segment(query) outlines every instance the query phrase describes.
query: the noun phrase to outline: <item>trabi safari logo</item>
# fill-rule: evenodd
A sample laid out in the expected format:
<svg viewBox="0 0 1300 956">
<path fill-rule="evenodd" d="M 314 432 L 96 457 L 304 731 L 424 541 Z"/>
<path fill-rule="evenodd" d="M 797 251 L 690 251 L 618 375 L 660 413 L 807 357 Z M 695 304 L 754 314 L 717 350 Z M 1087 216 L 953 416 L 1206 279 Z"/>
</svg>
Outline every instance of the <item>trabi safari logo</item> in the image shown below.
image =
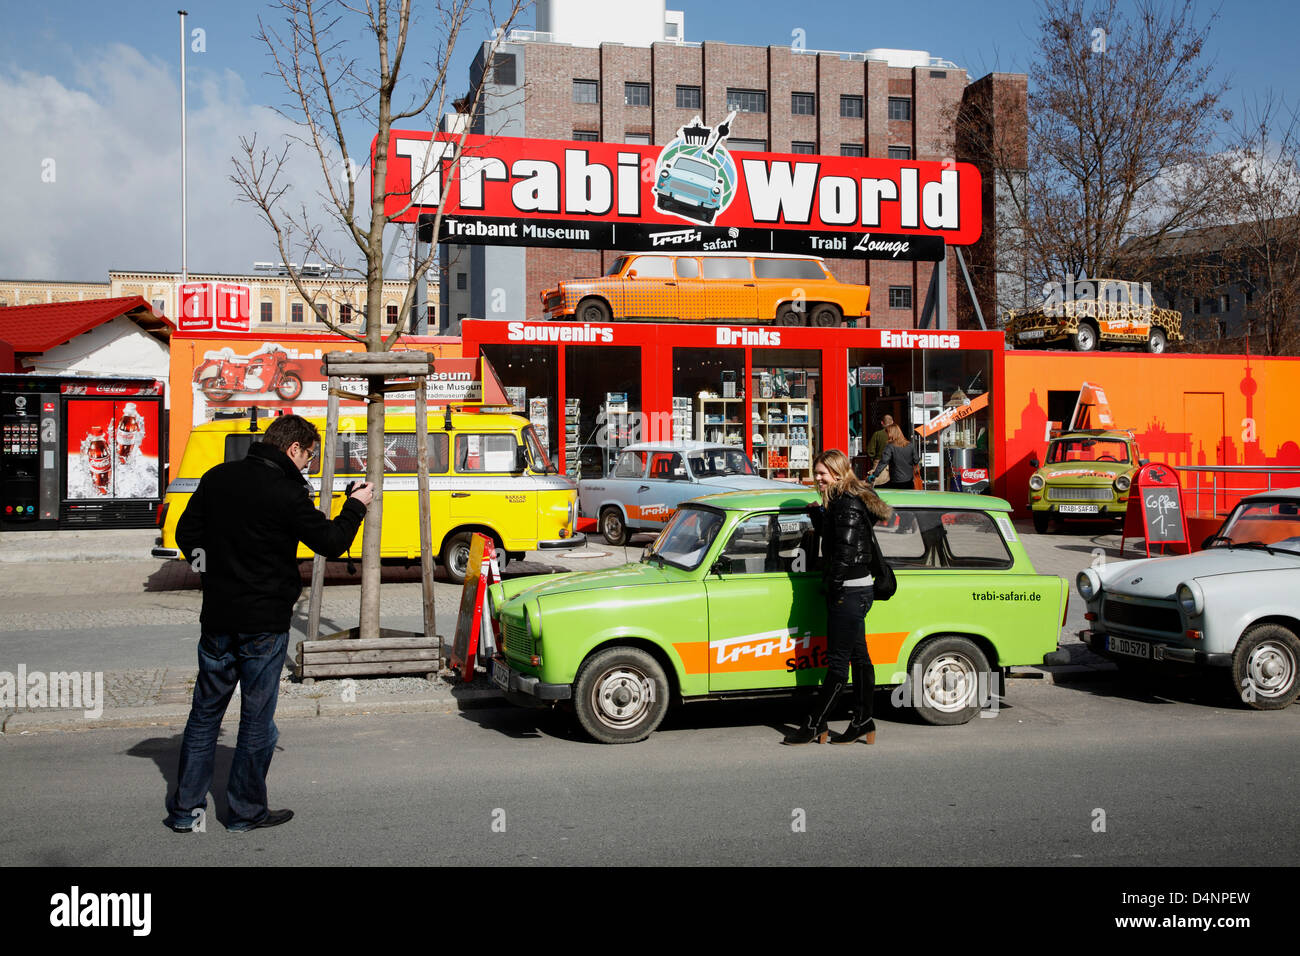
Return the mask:
<svg viewBox="0 0 1300 956">
<path fill-rule="evenodd" d="M 695 222 L 709 224 L 729 206 L 735 195 L 737 179 L 736 167 L 724 144 L 736 114 L 734 109 L 718 127 L 705 127 L 697 113 L 689 125 L 680 126 L 675 137 L 664 148 L 657 159 L 653 190 L 656 211 Z"/>
</svg>

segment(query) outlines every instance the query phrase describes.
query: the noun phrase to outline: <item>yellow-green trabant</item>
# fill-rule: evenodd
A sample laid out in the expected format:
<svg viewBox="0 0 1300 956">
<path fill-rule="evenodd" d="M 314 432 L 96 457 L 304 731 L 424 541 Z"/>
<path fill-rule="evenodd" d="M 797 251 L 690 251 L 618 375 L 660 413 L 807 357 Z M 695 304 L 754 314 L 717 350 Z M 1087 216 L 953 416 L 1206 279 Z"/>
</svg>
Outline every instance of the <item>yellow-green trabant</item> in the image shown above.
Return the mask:
<svg viewBox="0 0 1300 956">
<path fill-rule="evenodd" d="M 819 685 L 826 670 L 826 628 L 818 540 L 808 508 L 817 498 L 815 491 L 734 491 L 685 502 L 638 562 L 606 570 L 517 579 L 489 588 L 489 611 L 500 624 L 501 645 L 492 663 L 492 678 L 514 703 L 545 706 L 569 701 L 585 731 L 602 743 L 640 741 L 656 730 L 671 702 L 791 692 Z M 875 532 L 899 582 L 894 599 L 874 603 L 865 621 L 877 685 L 902 685 L 893 695 L 932 724 L 961 724 L 996 703 L 994 674 L 1013 665 L 1054 663 L 1069 590 L 1063 578 L 1036 573 L 1010 520 L 1010 505 L 1002 499 L 965 494 L 901 491 L 882 494 L 896 515 Z"/>
<path fill-rule="evenodd" d="M 1123 518 L 1126 512 L 1132 479 L 1144 460 L 1139 457 L 1138 445 L 1130 430 L 1084 430 L 1065 433 L 1051 440 L 1043 465 L 1033 458 L 1030 463 L 1036 470 L 1029 480 L 1028 504 L 1037 533 L 1046 533 L 1051 520 Z"/>
</svg>

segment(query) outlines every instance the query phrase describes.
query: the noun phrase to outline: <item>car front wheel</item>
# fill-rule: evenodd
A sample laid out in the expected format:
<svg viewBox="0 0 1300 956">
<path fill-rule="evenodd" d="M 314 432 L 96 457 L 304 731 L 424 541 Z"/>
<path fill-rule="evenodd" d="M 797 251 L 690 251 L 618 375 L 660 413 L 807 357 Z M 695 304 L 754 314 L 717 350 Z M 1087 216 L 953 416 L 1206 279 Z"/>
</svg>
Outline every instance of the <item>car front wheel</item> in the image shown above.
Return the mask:
<svg viewBox="0 0 1300 956">
<path fill-rule="evenodd" d="M 922 720 L 933 725 L 953 725 L 964 724 L 976 716 L 981 706 L 981 679 L 986 689 L 990 688 L 988 659 L 975 643 L 965 637 L 943 637 L 924 643 L 915 657 L 911 674 L 920 674 L 920 687 L 912 689 L 913 705 Z"/>
<path fill-rule="evenodd" d="M 1034 511 L 1032 514 L 1035 532 L 1039 534 L 1047 534 L 1051 520 L 1050 513 L 1043 511 Z"/>
<path fill-rule="evenodd" d="M 602 535 L 609 544 L 619 546 L 627 542 L 628 534 L 626 525 L 618 508 L 610 506 L 604 509 L 600 516 L 600 528 Z"/>
<path fill-rule="evenodd" d="M 669 701 L 669 684 L 662 666 L 647 651 L 631 647 L 613 647 L 596 653 L 582 665 L 574 685 L 573 703 L 580 725 L 596 741 L 609 744 L 630 743 L 645 739 L 658 727 L 666 713 Z"/>
<path fill-rule="evenodd" d="M 1231 672 L 1235 691 L 1248 707 L 1258 710 L 1277 710 L 1286 708 L 1296 700 L 1300 687 L 1297 677 L 1300 672 L 1300 639 L 1289 629 L 1279 624 L 1259 624 L 1247 630 L 1239 641 L 1233 656 Z"/>
<path fill-rule="evenodd" d="M 1149 353 L 1158 354 L 1165 352 L 1167 344 L 1167 337 L 1165 332 L 1159 328 L 1152 328 L 1146 345 L 1146 349 Z"/>
</svg>

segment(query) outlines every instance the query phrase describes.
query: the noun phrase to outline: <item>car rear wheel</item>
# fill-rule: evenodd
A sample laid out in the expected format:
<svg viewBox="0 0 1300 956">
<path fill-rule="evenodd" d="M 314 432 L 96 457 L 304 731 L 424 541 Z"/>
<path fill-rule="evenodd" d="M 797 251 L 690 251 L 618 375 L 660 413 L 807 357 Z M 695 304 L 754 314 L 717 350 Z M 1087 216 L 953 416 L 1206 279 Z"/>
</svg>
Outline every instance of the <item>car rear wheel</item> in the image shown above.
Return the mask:
<svg viewBox="0 0 1300 956">
<path fill-rule="evenodd" d="M 669 701 L 669 684 L 662 666 L 647 651 L 631 647 L 612 647 L 597 653 L 584 662 L 575 680 L 573 699 L 575 712 L 582 727 L 596 741 L 609 744 L 630 743 L 645 739 L 658 727 L 666 713 Z"/>
<path fill-rule="evenodd" d="M 621 513 L 617 507 L 609 506 L 600 512 L 600 529 L 603 536 L 609 544 L 617 546 L 625 544 L 628 538 L 627 528 Z"/>
<path fill-rule="evenodd" d="M 777 326 L 801 326 L 805 324 L 807 316 L 805 312 L 796 310 L 791 303 L 786 303 L 777 308 L 775 319 Z"/>
<path fill-rule="evenodd" d="M 913 689 L 913 705 L 922 720 L 933 725 L 953 725 L 964 724 L 976 716 L 981 706 L 981 681 L 989 688 L 989 664 L 984 654 L 975 643 L 967 638 L 954 636 L 934 639 L 922 644 L 913 660 L 911 674 L 920 674 L 920 687 Z"/>
<path fill-rule="evenodd" d="M 810 324 L 815 327 L 825 328 L 836 327 L 841 324 L 842 318 L 841 312 L 836 306 L 829 304 L 818 304 L 812 311 Z"/>
<path fill-rule="evenodd" d="M 1231 670 L 1234 690 L 1248 707 L 1258 710 L 1281 710 L 1294 702 L 1300 689 L 1300 639 L 1289 629 L 1279 624 L 1259 624 L 1247 630 L 1240 639 L 1234 652 Z"/>
<path fill-rule="evenodd" d="M 1097 326 L 1088 320 L 1079 323 L 1076 333 L 1072 337 L 1072 343 L 1075 350 L 1081 352 L 1089 352 L 1094 351 L 1098 348 L 1099 336 Z"/>
<path fill-rule="evenodd" d="M 607 303 L 600 299 L 589 297 L 580 301 L 575 312 L 575 316 L 578 321 L 589 323 L 606 323 L 611 321 L 612 313 Z"/>
<path fill-rule="evenodd" d="M 453 584 L 460 585 L 464 583 L 469 563 L 473 532 L 461 532 L 447 538 L 440 553 L 440 559 L 446 570 L 448 578 Z M 498 571 L 504 571 L 509 562 L 509 556 L 500 543 L 494 541 Z"/>
</svg>

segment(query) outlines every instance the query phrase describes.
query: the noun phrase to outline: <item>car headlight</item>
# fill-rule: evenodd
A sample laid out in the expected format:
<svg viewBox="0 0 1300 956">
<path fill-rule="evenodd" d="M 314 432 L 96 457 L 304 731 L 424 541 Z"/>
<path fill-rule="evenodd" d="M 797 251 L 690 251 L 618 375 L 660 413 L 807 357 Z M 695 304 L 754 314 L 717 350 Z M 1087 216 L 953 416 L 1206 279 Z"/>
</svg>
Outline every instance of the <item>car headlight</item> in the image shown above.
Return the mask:
<svg viewBox="0 0 1300 956">
<path fill-rule="evenodd" d="M 1118 492 L 1124 492 L 1129 489 L 1131 482 L 1130 476 L 1125 475 L 1120 475 L 1114 480 L 1114 485 Z"/>
<path fill-rule="evenodd" d="M 1189 617 L 1200 615 L 1204 607 L 1203 593 L 1200 587 L 1195 581 L 1181 583 L 1176 590 L 1176 598 L 1179 605 Z"/>
<path fill-rule="evenodd" d="M 714 194 L 720 194 L 722 190 L 720 186 L 715 185 L 712 190 Z"/>
<path fill-rule="evenodd" d="M 666 169 L 662 169 L 659 175 L 660 179 L 666 179 L 669 175 L 669 171 Z"/>
<path fill-rule="evenodd" d="M 1076 578 L 1076 588 L 1081 597 L 1086 601 L 1091 601 L 1101 589 L 1099 578 L 1092 569 L 1084 569 L 1079 572 Z"/>
<path fill-rule="evenodd" d="M 1045 486 L 1045 481 L 1042 475 L 1038 474 L 1033 474 L 1029 480 L 1029 488 L 1036 491 L 1041 489 Z"/>
</svg>

